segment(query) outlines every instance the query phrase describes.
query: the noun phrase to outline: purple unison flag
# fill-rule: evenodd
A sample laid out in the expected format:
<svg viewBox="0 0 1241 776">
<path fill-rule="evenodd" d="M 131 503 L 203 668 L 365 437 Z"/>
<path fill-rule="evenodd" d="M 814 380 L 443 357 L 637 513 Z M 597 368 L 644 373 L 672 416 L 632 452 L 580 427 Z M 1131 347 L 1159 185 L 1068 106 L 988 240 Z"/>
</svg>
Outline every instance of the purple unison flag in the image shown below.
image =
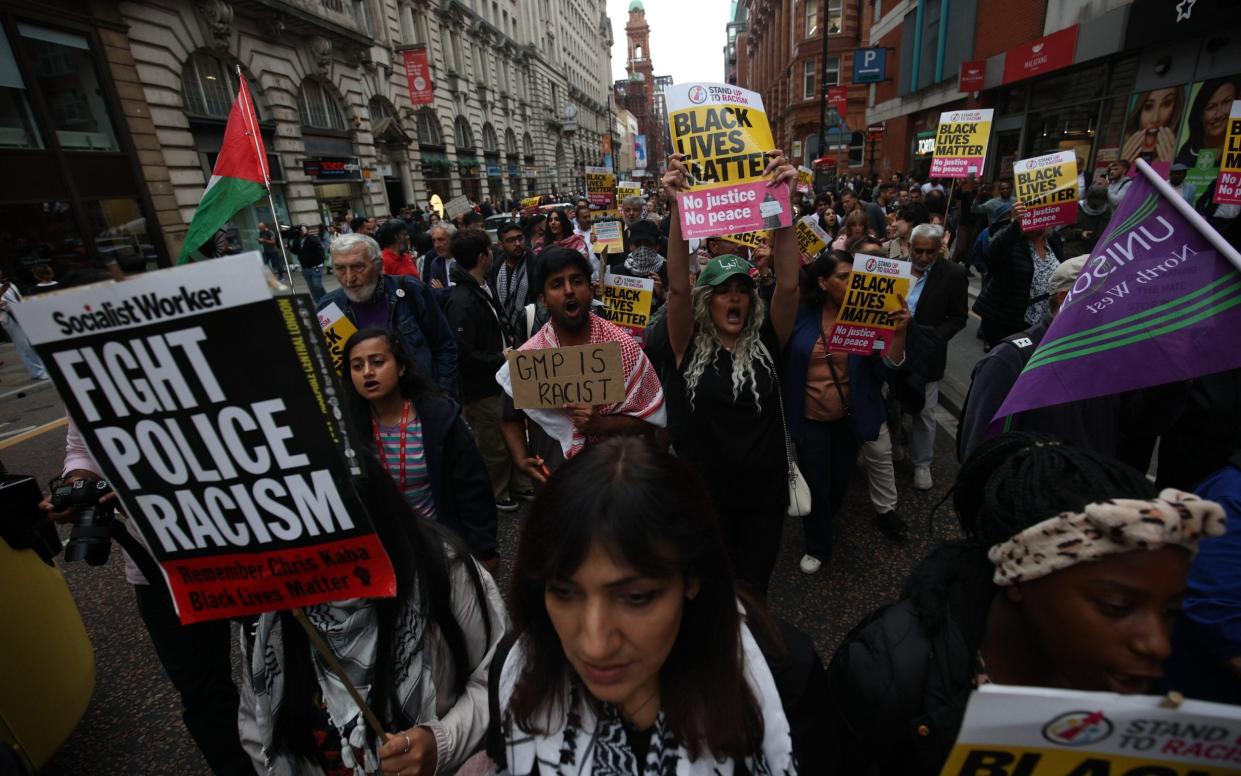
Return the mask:
<svg viewBox="0 0 1241 776">
<path fill-rule="evenodd" d="M 1028 410 L 1163 384 L 1241 367 L 1241 257 L 1142 160 L 1137 174 L 1049 329 L 994 418 L 992 433 L 1002 430 L 998 421 Z"/>
</svg>

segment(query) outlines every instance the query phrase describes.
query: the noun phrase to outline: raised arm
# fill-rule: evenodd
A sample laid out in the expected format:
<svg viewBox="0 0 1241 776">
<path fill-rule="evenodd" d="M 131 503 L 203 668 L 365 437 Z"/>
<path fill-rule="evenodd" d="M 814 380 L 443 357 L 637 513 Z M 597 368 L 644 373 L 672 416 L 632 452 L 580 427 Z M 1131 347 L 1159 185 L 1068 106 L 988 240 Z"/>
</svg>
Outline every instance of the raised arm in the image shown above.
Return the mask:
<svg viewBox="0 0 1241 776">
<path fill-rule="evenodd" d="M 667 244 L 668 285 L 665 312 L 670 346 L 677 368 L 681 366 L 682 359 L 691 341 L 693 330 L 693 316 L 691 292 L 689 281 L 689 258 L 688 245 L 682 237 L 679 210 L 676 200 L 676 193 L 686 188 L 686 173 L 681 154 L 673 154 L 668 157 L 667 171 L 662 180 L 662 186 L 672 202 L 670 210 L 670 226 Z"/>
<path fill-rule="evenodd" d="M 792 332 L 798 311 L 800 280 L 800 250 L 796 240 L 794 226 L 775 229 L 772 242 L 772 259 L 776 282 L 770 305 L 770 319 L 781 348 L 786 344 Z M 798 176 L 796 167 L 789 163 L 781 150 L 777 149 L 769 153 L 770 160 L 766 172 L 773 178 L 769 185 L 773 188 L 784 187 L 788 188 L 790 204 L 792 200 L 792 191 Z"/>
</svg>

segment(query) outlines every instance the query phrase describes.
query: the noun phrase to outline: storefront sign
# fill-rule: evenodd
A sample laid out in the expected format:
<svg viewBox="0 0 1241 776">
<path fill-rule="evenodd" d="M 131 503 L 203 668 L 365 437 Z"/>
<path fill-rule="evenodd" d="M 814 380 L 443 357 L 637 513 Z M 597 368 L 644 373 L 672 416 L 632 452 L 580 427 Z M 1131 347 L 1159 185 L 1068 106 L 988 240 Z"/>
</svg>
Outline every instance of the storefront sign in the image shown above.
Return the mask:
<svg viewBox="0 0 1241 776">
<path fill-rule="evenodd" d="M 507 164 L 507 173 L 510 178 L 516 178 L 520 177 L 520 169 L 519 165 L 515 164 Z"/>
<path fill-rule="evenodd" d="M 981 175 L 988 145 L 994 109 L 976 109 L 974 110 L 950 111 L 941 114 L 934 142 L 934 155 L 929 173 L 931 177 L 958 178 Z"/>
<path fill-rule="evenodd" d="M 1022 221 L 1022 231 L 1029 232 L 1076 222 L 1078 214 L 1078 188 L 1076 151 L 1069 150 L 1018 161 L 1013 166 L 1016 199 L 1027 208 Z"/>
<path fill-rule="evenodd" d="M 669 129 L 673 148 L 685 156 L 685 164 L 690 174 L 690 188 L 677 194 L 684 239 L 691 239 L 791 226 L 792 212 L 789 189 L 783 186 L 771 188 L 765 176 L 767 153 L 775 146 L 760 94 L 731 85 L 712 83 L 673 84 L 666 89 Z"/>
<path fill-rule="evenodd" d="M 501 164 L 489 162 L 486 165 L 486 174 L 488 178 L 497 178 L 501 177 Z"/>
<path fill-rule="evenodd" d="M 852 82 L 857 83 L 878 83 L 886 80 L 886 64 L 887 48 L 867 48 L 865 49 L 855 49 L 853 57 L 853 71 Z"/>
<path fill-rule="evenodd" d="M 846 86 L 829 86 L 828 91 L 827 100 L 829 108 L 836 111 L 842 121 L 847 112 L 847 107 L 848 95 Z"/>
<path fill-rule="evenodd" d="M 126 514 L 141 532 L 163 576 L 150 583 L 167 585 L 182 624 L 237 617 L 331 601 L 395 595 L 393 568 L 350 481 L 362 471 L 339 405 L 340 389 L 308 296 L 271 297 L 258 251 L 141 275 L 123 283 L 102 283 L 27 299 L 12 310 L 49 371 L 68 412 Z M 238 358 L 240 351 L 262 354 L 260 362 L 249 364 Z"/>
<path fill-rule="evenodd" d="M 303 170 L 305 174 L 319 182 L 338 181 L 362 181 L 362 170 L 357 157 L 344 158 L 324 157 L 317 159 L 303 159 Z"/>
<path fill-rule="evenodd" d="M 427 50 L 424 46 L 403 51 L 403 58 L 410 96 L 411 104 L 415 106 L 431 104 L 434 100 L 433 88 Z"/>
<path fill-rule="evenodd" d="M 926 132 L 921 132 L 916 135 L 914 155 L 918 157 L 923 157 L 933 155 L 935 148 L 935 133 L 928 131 Z"/>
<path fill-rule="evenodd" d="M 960 63 L 958 90 L 965 93 L 980 91 L 985 87 L 986 60 L 975 60 Z"/>
<path fill-rule="evenodd" d="M 1214 202 L 1221 204 L 1241 204 L 1241 100 L 1234 100 L 1231 105 L 1224 144 L 1223 155 L 1214 198 Z"/>
<path fill-rule="evenodd" d="M 959 735 L 940 776 L 980 776 L 986 774 L 1017 776 L 1229 776 L 1237 772 L 1238 740 L 1241 735 L 1241 710 L 1236 706 L 1187 700 L 1176 708 L 1164 707 L 1162 697 L 1079 692 L 992 684 L 972 692 Z"/>
<path fill-rule="evenodd" d="M 869 356 L 876 351 L 886 352 L 892 341 L 896 328 L 889 315 L 902 307 L 898 296 L 907 298 L 911 277 L 911 264 L 907 261 L 857 254 L 849 277 L 845 299 L 832 330 L 829 346 L 831 350 Z"/>
<path fill-rule="evenodd" d="M 1128 9 L 1128 19 L 1125 34 L 1124 49 L 1135 50 L 1154 44 L 1165 44 L 1173 37 L 1187 37 L 1207 35 L 1214 31 L 1227 29 L 1241 23 L 1241 4 L 1233 0 L 1133 0 Z"/>
<path fill-rule="evenodd" d="M 886 123 L 878 123 L 867 126 L 867 139 L 870 141 L 879 141 L 884 137 L 886 130 Z"/>
<path fill-rule="evenodd" d="M 1007 84 L 1059 69 L 1073 64 L 1079 26 L 1074 25 L 1044 37 L 1015 47 L 1006 52 L 1002 83 Z"/>
</svg>

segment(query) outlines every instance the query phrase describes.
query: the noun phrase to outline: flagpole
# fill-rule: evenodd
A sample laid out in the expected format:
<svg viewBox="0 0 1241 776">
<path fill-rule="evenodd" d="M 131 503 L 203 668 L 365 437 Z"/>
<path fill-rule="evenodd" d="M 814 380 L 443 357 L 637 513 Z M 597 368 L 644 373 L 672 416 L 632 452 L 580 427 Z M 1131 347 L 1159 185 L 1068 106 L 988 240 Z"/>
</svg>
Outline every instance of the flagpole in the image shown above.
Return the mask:
<svg viewBox="0 0 1241 776">
<path fill-rule="evenodd" d="M 250 121 L 253 116 L 256 121 L 257 117 L 240 65 L 235 65 L 239 83 L 245 87 L 239 89 L 239 95 L 244 95 L 243 99 L 249 101 L 242 112 L 255 147 L 256 155 L 259 159 L 259 166 L 261 171 L 273 222 L 275 236 L 280 249 L 282 259 L 291 291 L 296 292 L 295 284 L 290 267 L 285 244 L 280 232 L 279 220 L 271 190 L 268 168 L 268 162 L 259 145 L 259 128 Z"/>
<path fill-rule="evenodd" d="M 1136 161 L 1138 168 L 1147 179 L 1180 214 L 1194 225 L 1220 254 L 1227 258 L 1234 268 L 1241 272 L 1241 254 L 1231 245 L 1178 193 L 1143 159 L 1139 158 Z"/>
</svg>

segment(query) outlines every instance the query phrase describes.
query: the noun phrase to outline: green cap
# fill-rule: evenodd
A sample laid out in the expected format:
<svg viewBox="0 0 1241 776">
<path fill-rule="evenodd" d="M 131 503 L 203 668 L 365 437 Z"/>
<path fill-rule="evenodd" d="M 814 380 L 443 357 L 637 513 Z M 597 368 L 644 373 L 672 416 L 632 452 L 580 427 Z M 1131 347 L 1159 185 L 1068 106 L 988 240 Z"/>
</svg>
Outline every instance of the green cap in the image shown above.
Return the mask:
<svg viewBox="0 0 1241 776">
<path fill-rule="evenodd" d="M 736 255 L 726 254 L 711 259 L 707 265 L 699 275 L 697 281 L 696 286 L 716 286 L 724 283 L 734 276 L 742 276 L 752 283 L 753 281 L 749 274 L 752 265 L 747 261 Z"/>
</svg>

